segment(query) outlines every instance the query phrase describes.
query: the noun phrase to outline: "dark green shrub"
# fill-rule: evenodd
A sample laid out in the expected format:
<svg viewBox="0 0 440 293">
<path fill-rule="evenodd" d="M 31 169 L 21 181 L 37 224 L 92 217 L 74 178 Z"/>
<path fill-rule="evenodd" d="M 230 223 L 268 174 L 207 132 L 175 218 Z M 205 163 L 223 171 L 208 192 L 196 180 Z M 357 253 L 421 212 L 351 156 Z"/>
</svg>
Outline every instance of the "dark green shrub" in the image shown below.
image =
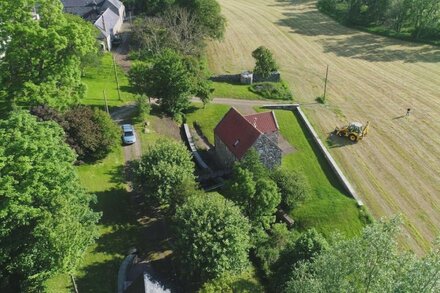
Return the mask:
<svg viewBox="0 0 440 293">
<path fill-rule="evenodd" d="M 65 129 L 67 136 L 67 143 L 75 150 L 78 155 L 78 160 L 86 161 L 90 162 L 102 159 L 112 150 L 114 146 L 118 144 L 119 131 L 118 127 L 106 112 L 97 109 L 95 110 L 86 106 L 79 106 L 68 111 L 64 116 L 65 119 L 68 124 Z"/>
<path fill-rule="evenodd" d="M 273 82 L 263 82 L 259 83 L 256 83 L 250 86 L 249 89 L 252 92 L 261 96 L 266 99 L 281 100 L 292 100 L 293 98 L 292 94 L 289 89 L 287 85 L 283 82 L 279 83 Z"/>
<path fill-rule="evenodd" d="M 287 171 L 283 169 L 278 169 L 272 174 L 272 178 L 276 183 L 280 191 L 282 198 L 282 206 L 288 210 L 291 210 L 301 203 L 309 196 L 310 192 L 310 187 L 306 178 L 302 173 L 297 172 Z"/>
</svg>

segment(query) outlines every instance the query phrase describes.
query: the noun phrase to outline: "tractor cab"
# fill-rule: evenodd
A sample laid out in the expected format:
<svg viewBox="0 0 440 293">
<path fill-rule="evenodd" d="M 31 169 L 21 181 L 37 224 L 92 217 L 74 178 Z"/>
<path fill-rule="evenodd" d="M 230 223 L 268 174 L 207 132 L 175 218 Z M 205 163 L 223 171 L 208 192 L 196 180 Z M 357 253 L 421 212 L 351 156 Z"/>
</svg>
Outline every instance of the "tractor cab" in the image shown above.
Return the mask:
<svg viewBox="0 0 440 293">
<path fill-rule="evenodd" d="M 370 122 L 368 121 L 364 127 L 363 124 L 359 122 L 352 122 L 350 123 L 346 126 L 340 127 L 336 127 L 334 133 L 339 136 L 344 137 L 348 137 L 349 141 L 356 142 L 362 139 L 367 135 L 369 127 Z"/>
<path fill-rule="evenodd" d="M 348 130 L 349 132 L 358 133 L 358 134 L 362 133 L 363 127 L 362 123 L 358 122 L 351 122 L 348 126 Z"/>
</svg>

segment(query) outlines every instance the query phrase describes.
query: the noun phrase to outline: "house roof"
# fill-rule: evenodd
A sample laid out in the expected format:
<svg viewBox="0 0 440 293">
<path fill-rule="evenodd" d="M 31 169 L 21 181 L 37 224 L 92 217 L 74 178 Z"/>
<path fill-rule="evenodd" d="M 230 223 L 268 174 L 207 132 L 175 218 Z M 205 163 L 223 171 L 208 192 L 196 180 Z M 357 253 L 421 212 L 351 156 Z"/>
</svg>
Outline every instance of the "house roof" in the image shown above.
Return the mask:
<svg viewBox="0 0 440 293">
<path fill-rule="evenodd" d="M 273 111 L 269 112 L 266 112 L 249 115 L 244 116 L 247 121 L 248 121 L 263 133 L 269 133 L 277 131 L 279 129 L 277 121 L 275 115 Z"/>
<path fill-rule="evenodd" d="M 113 30 L 116 24 L 119 20 L 119 16 L 118 15 L 114 13 L 114 11 L 110 9 L 106 9 L 93 24 L 100 30 L 102 35 L 106 36 L 111 35 L 113 34 Z"/>
<path fill-rule="evenodd" d="M 119 16 L 120 13 L 119 10 L 123 5 L 119 0 L 61 0 L 64 7 L 64 11 L 73 14 L 78 15 L 88 20 L 94 22 L 102 14 L 109 9 L 113 11 L 113 13 Z"/>
<path fill-rule="evenodd" d="M 270 133 L 279 129 L 274 114 L 271 112 L 262 113 L 245 116 L 241 115 L 235 108 L 231 108 L 217 125 L 214 132 L 219 138 L 235 156 L 237 159 L 241 159 L 247 151 L 263 133 Z"/>
</svg>

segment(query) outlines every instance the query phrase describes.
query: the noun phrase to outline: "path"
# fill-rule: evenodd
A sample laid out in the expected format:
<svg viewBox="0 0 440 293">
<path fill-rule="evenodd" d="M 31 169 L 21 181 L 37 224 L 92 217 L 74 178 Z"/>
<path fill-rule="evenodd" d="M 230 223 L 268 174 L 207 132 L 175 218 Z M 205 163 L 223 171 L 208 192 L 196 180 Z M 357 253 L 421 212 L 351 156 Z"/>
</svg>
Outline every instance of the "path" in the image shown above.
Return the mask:
<svg viewBox="0 0 440 293">
<path fill-rule="evenodd" d="M 128 57 L 129 49 L 129 38 L 131 31 L 131 25 L 129 22 L 125 22 L 122 24 L 121 33 L 121 44 L 113 49 L 112 53 L 115 59 L 115 62 L 127 73 L 131 66 L 131 61 Z"/>
<path fill-rule="evenodd" d="M 349 121 L 372 121 L 369 137 L 359 143 L 332 148 L 331 153 L 375 217 L 388 216 L 401 212 L 406 222 L 406 246 L 420 253 L 428 248 L 431 242 L 440 231 L 440 48 L 427 45 L 410 43 L 369 34 L 345 27 L 317 11 L 315 0 L 219 0 L 228 25 L 223 41 L 212 42 L 208 47 L 208 58 L 211 70 L 215 74 L 237 72 L 254 67 L 254 61 L 250 53 L 257 47 L 263 45 L 271 49 L 281 68 L 282 76 L 289 83 L 299 103 L 312 103 L 322 91 L 326 65 L 329 65 L 328 106 L 302 106 L 320 136 L 324 140 L 336 125 L 342 125 Z M 409 106 L 413 111 L 410 117 L 400 118 Z"/>
<path fill-rule="evenodd" d="M 135 112 L 137 107 L 135 104 L 128 104 L 120 107 L 111 113 L 111 118 L 115 121 L 120 125 L 127 123 L 131 124 L 131 118 Z M 124 158 L 126 163 L 140 158 L 142 154 L 142 150 L 140 137 L 138 137 L 135 143 L 131 145 L 124 145 L 123 148 L 124 154 Z"/>
</svg>

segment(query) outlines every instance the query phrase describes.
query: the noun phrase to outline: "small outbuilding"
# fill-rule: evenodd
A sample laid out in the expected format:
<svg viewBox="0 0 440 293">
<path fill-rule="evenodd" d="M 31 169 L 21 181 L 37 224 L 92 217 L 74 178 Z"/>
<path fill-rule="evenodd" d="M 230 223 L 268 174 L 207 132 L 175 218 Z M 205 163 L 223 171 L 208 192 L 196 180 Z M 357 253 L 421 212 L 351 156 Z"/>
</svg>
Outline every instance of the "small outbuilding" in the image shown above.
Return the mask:
<svg viewBox="0 0 440 293">
<path fill-rule="evenodd" d="M 282 151 L 278 145 L 279 133 L 279 128 L 274 111 L 242 116 L 235 108 L 231 108 L 214 129 L 215 143 L 215 147 L 216 153 L 223 167 L 227 168 L 231 168 L 234 162 L 243 158 L 246 153 L 251 149 L 255 149 L 259 155 L 262 162 L 267 168 L 273 168 L 281 164 Z"/>
</svg>

